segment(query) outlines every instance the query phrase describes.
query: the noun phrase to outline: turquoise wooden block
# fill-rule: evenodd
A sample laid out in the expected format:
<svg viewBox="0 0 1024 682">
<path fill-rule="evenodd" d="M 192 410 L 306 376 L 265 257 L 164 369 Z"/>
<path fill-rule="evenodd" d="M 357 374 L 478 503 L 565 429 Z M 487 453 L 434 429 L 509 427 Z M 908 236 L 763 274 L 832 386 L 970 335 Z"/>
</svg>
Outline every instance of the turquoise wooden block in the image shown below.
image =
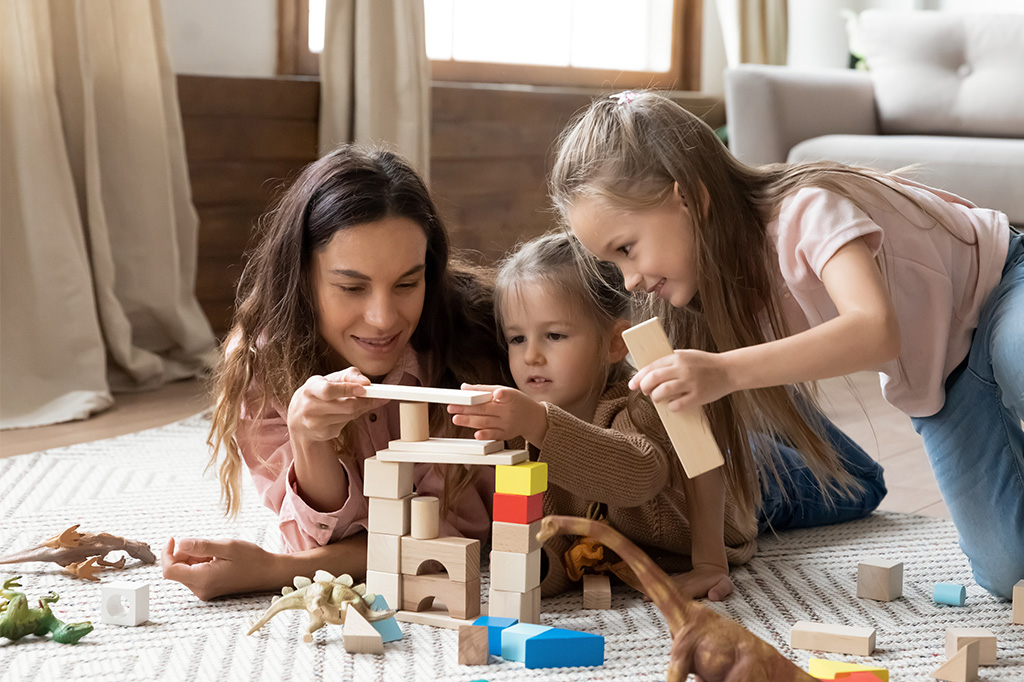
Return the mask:
<svg viewBox="0 0 1024 682">
<path fill-rule="evenodd" d="M 525 668 L 541 668 L 591 666 L 604 665 L 604 637 L 595 634 L 557 628 L 553 628 L 528 638 L 525 642 Z"/>
<path fill-rule="evenodd" d="M 519 623 L 506 628 L 501 631 L 501 657 L 507 660 L 525 662 L 525 644 L 528 639 L 536 635 L 552 629 L 552 627 L 526 623 Z"/>
<path fill-rule="evenodd" d="M 518 623 L 518 619 L 499 617 L 481 616 L 474 621 L 473 625 L 484 626 L 488 627 L 488 644 L 489 654 L 497 656 L 501 656 L 501 634 L 503 630 Z"/>
<path fill-rule="evenodd" d="M 372 621 L 371 625 L 381 634 L 383 643 L 400 640 L 404 634 L 394 617 L 378 621 Z M 384 596 L 378 593 L 372 606 L 372 610 L 379 611 L 389 609 L 388 605 Z"/>
<path fill-rule="evenodd" d="M 935 584 L 933 592 L 933 598 L 935 602 L 955 606 L 964 606 L 966 597 L 966 590 L 964 586 L 957 584 L 940 582 Z"/>
</svg>

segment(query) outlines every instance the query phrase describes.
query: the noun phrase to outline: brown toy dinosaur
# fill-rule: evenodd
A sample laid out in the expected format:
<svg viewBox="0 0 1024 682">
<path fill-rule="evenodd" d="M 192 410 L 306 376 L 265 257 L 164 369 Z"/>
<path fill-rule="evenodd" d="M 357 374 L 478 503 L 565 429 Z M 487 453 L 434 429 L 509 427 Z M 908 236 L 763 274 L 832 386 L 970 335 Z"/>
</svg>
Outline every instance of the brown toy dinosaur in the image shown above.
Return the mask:
<svg viewBox="0 0 1024 682">
<path fill-rule="evenodd" d="M 155 563 L 156 557 L 145 542 L 133 541 L 107 533 L 79 533 L 77 524 L 33 547 L 1 558 L 0 564 L 31 562 L 55 562 L 74 576 L 97 581 L 96 573 L 100 567 L 115 568 L 123 568 L 126 560 L 122 557 L 118 562 L 108 562 L 103 559 L 109 552 L 121 550 L 147 564 Z"/>
<path fill-rule="evenodd" d="M 631 567 L 651 599 L 666 618 L 673 641 L 666 682 L 682 682 L 691 673 L 703 682 L 819 682 L 783 656 L 773 647 L 738 624 L 695 602 L 684 598 L 677 592 L 670 578 L 645 554 L 635 545 L 609 526 L 589 519 L 563 516 L 546 516 L 536 537 L 543 542 L 554 536 L 564 534 L 595 538 L 613 551 Z"/>
</svg>

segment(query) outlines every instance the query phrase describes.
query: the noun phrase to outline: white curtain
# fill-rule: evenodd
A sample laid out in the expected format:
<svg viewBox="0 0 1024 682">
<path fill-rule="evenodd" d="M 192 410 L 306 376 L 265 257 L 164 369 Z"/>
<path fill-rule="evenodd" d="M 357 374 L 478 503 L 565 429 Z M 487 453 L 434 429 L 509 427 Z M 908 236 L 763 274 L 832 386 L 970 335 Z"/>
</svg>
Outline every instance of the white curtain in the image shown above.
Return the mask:
<svg viewBox="0 0 1024 682">
<path fill-rule="evenodd" d="M 215 339 L 194 295 L 198 222 L 191 198 L 175 82 L 166 53 L 159 0 L 0 0 L 0 285 L 0 428 L 33 426 L 84 418 L 113 404 L 111 392 L 148 389 L 202 372 L 215 356 Z"/>
<path fill-rule="evenodd" d="M 426 56 L 423 0 L 328 0 L 327 5 L 324 47 L 320 62 L 321 102 L 319 135 L 321 156 L 343 142 L 383 143 L 407 159 L 427 179 L 429 171 L 430 66 Z"/>
<path fill-rule="evenodd" d="M 788 21 L 787 0 L 717 0 L 718 15 L 723 31 L 723 40 L 729 66 L 746 63 L 785 65 L 787 57 Z"/>
</svg>

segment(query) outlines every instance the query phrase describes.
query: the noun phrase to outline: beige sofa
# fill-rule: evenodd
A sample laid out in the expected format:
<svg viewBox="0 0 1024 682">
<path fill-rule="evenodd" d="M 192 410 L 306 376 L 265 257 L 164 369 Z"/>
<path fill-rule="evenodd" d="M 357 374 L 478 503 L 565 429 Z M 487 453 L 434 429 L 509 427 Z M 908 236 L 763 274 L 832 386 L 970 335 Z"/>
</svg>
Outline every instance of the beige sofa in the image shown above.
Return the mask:
<svg viewBox="0 0 1024 682">
<path fill-rule="evenodd" d="M 890 170 L 916 163 L 922 166 L 913 177 L 922 182 L 954 192 L 982 206 L 1004 211 L 1015 225 L 1024 225 L 1024 15 L 999 15 L 869 10 L 861 14 L 860 37 L 869 72 L 836 70 L 800 71 L 783 67 L 744 65 L 726 71 L 726 107 L 731 149 L 743 161 L 753 164 L 787 161 L 832 160 Z"/>
</svg>

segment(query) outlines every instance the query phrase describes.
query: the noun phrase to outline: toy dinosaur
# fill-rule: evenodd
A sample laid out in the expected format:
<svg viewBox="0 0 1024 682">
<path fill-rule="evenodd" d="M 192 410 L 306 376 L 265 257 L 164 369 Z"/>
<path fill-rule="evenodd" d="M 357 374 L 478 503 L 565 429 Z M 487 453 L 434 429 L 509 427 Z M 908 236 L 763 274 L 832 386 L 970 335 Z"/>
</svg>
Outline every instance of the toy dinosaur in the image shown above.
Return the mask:
<svg viewBox="0 0 1024 682">
<path fill-rule="evenodd" d="M 54 593 L 40 599 L 38 609 L 29 609 L 26 595 L 13 589 L 21 585 L 17 582 L 21 576 L 16 576 L 3 582 L 0 592 L 0 636 L 12 640 L 16 640 L 28 635 L 33 634 L 40 637 L 50 633 L 54 641 L 67 644 L 74 644 L 94 629 L 90 621 L 70 624 L 62 622 L 54 616 L 49 605 L 59 600 L 58 594 Z"/>
<path fill-rule="evenodd" d="M 668 576 L 638 547 L 609 526 L 589 519 L 563 516 L 549 516 L 544 518 L 536 539 L 543 542 L 557 535 L 568 534 L 594 538 L 612 550 L 631 567 L 647 593 L 666 619 L 673 639 L 666 682 L 682 682 L 691 673 L 704 682 L 818 682 L 784 657 L 773 647 L 738 624 L 719 615 L 714 611 L 681 596 Z"/>
<path fill-rule="evenodd" d="M 294 588 L 287 586 L 282 589 L 282 596 L 275 596 L 271 605 L 261 618 L 253 624 L 247 636 L 259 630 L 277 614 L 288 609 L 305 610 L 309 615 L 309 624 L 303 640 L 312 643 L 312 633 L 327 624 L 344 624 L 347 608 L 354 608 L 370 622 L 387 619 L 395 615 L 393 610 L 373 611 L 370 606 L 375 600 L 375 594 L 366 594 L 364 584 L 353 586 L 353 579 L 346 573 L 336 578 L 327 571 L 319 570 L 312 580 L 304 576 L 294 577 Z"/>
<path fill-rule="evenodd" d="M 79 523 L 35 546 L 20 552 L 0 557 L 0 564 L 54 561 L 72 575 L 90 580 L 98 580 L 96 573 L 100 567 L 123 569 L 125 562 L 124 556 L 118 562 L 108 562 L 103 559 L 109 552 L 121 550 L 147 564 L 154 564 L 157 559 L 145 542 L 133 541 L 106 533 L 95 534 L 78 532 Z"/>
</svg>

